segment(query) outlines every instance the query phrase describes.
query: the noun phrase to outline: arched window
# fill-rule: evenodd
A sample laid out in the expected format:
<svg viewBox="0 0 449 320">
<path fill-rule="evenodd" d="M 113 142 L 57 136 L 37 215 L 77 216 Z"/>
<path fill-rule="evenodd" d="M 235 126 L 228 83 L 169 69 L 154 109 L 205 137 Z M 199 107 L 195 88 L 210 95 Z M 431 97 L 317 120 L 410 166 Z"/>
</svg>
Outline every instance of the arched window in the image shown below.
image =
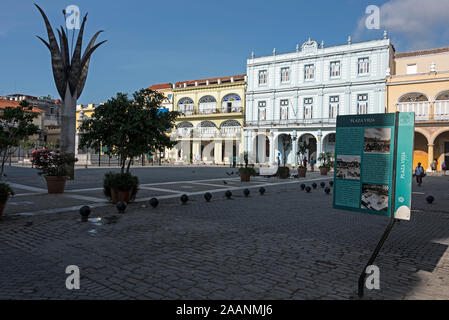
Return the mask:
<svg viewBox="0 0 449 320">
<path fill-rule="evenodd" d="M 178 135 L 185 138 L 186 137 L 190 137 L 192 133 L 194 127 L 192 123 L 187 121 L 184 121 L 177 125 L 177 131 Z"/>
<path fill-rule="evenodd" d="M 203 96 L 199 101 L 199 110 L 200 114 L 205 114 L 216 113 L 216 100 L 214 97 L 210 96 Z"/>
<path fill-rule="evenodd" d="M 413 93 L 408 93 L 400 97 L 397 105 L 398 111 L 403 112 L 415 112 L 415 117 L 416 121 L 425 121 L 429 120 L 430 103 L 428 98 L 425 94 L 417 92 L 411 92 Z"/>
<path fill-rule="evenodd" d="M 217 129 L 216 124 L 211 121 L 202 121 L 198 126 L 198 131 L 199 135 L 201 138 L 210 137 L 214 137 L 217 131 Z"/>
<path fill-rule="evenodd" d="M 227 137 L 234 137 L 239 133 L 241 133 L 242 126 L 241 125 L 237 120 L 229 120 L 225 121 L 221 124 L 220 129 L 221 134 Z"/>
<path fill-rule="evenodd" d="M 236 94 L 230 94 L 226 96 L 225 96 L 222 101 L 222 112 L 225 113 L 238 112 L 242 112 L 242 104 L 240 96 Z"/>
<path fill-rule="evenodd" d="M 446 101 L 449 100 L 449 90 L 445 91 L 444 91 L 438 94 L 435 100 L 437 101 L 446 100 Z"/>
<path fill-rule="evenodd" d="M 192 99 L 187 97 L 180 99 L 178 103 L 178 111 L 185 114 L 185 115 L 189 115 L 193 114 L 194 107 L 194 103 Z"/>
<path fill-rule="evenodd" d="M 413 92 L 415 93 L 409 93 L 404 95 L 399 99 L 399 103 L 422 102 L 427 101 L 429 101 L 428 100 L 427 96 L 423 94 L 418 92 Z"/>
</svg>

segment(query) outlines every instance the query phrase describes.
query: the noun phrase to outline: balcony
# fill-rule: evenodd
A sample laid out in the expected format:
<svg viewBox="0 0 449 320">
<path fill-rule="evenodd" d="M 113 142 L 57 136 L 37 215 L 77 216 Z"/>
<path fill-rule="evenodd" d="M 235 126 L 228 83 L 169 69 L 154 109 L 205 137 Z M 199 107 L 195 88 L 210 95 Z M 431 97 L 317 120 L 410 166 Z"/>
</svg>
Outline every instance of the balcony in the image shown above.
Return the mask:
<svg viewBox="0 0 449 320">
<path fill-rule="evenodd" d="M 397 108 L 398 112 L 415 112 L 415 121 L 426 121 L 430 120 L 430 102 L 426 101 L 424 102 L 410 102 L 398 103 Z"/>
<path fill-rule="evenodd" d="M 246 121 L 246 125 L 249 126 L 287 126 L 295 127 L 296 126 L 319 126 L 323 125 L 336 126 L 336 118 L 312 118 L 310 119 L 291 119 L 279 120 L 281 119 L 275 120 L 260 120 Z"/>
<path fill-rule="evenodd" d="M 182 110 L 182 109 L 177 110 L 180 112 L 185 116 L 200 115 L 213 115 L 238 113 L 242 113 L 244 108 L 240 107 L 233 107 L 231 108 L 221 108 L 223 109 L 215 108 L 201 108 L 200 110 L 196 110 L 192 108 Z"/>
<path fill-rule="evenodd" d="M 439 121 L 449 121 L 449 101 L 443 100 L 445 101 L 436 101 L 434 105 L 434 120 Z"/>
</svg>

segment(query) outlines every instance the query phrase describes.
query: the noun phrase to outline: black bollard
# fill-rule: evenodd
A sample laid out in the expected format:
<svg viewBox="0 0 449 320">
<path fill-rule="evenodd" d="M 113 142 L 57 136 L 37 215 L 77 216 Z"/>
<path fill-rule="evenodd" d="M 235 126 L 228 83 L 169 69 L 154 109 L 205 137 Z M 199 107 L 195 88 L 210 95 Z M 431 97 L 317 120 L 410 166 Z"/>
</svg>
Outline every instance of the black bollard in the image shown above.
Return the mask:
<svg viewBox="0 0 449 320">
<path fill-rule="evenodd" d="M 249 196 L 250 192 L 250 190 L 248 189 L 244 189 L 243 192 L 244 196 L 247 197 Z"/>
<path fill-rule="evenodd" d="M 330 188 L 331 187 L 333 187 L 334 182 L 333 181 L 329 181 Z"/>
<path fill-rule="evenodd" d="M 307 193 L 310 193 L 311 191 L 311 187 L 309 186 L 308 185 L 305 189 Z"/>
<path fill-rule="evenodd" d="M 325 182 L 321 182 L 320 185 L 323 189 L 325 186 Z"/>
<path fill-rule="evenodd" d="M 189 199 L 187 195 L 185 194 L 183 194 L 180 199 L 182 203 L 182 204 L 186 204 L 187 203 Z"/>
<path fill-rule="evenodd" d="M 305 184 L 301 184 L 300 186 L 301 190 L 303 190 L 307 187 L 306 186 Z"/>
<path fill-rule="evenodd" d="M 82 222 L 87 222 L 88 220 L 89 215 L 91 214 L 91 210 L 89 206 L 85 206 L 81 207 L 79 212 L 82 218 L 81 219 Z"/>
<path fill-rule="evenodd" d="M 264 187 L 261 187 L 259 190 L 260 195 L 264 195 L 264 194 L 266 191 Z"/>
<path fill-rule="evenodd" d="M 324 190 L 326 194 L 330 194 L 330 190 L 331 191 L 329 187 L 326 187 Z"/>
<path fill-rule="evenodd" d="M 116 204 L 116 208 L 118 209 L 119 213 L 124 214 L 127 207 L 127 204 L 125 202 L 121 201 Z"/>
<path fill-rule="evenodd" d="M 150 198 L 149 204 L 154 208 L 156 208 L 158 206 L 159 202 L 160 201 L 156 198 L 152 198 L 151 200 Z"/>
<path fill-rule="evenodd" d="M 204 197 L 207 202 L 211 202 L 210 201 L 212 197 L 212 194 L 208 192 L 204 194 Z"/>
<path fill-rule="evenodd" d="M 430 196 L 426 197 L 426 201 L 430 204 L 432 204 L 435 199 L 434 198 L 432 195 L 428 195 Z"/>
<path fill-rule="evenodd" d="M 316 189 L 317 188 L 317 184 L 315 183 L 312 184 L 313 189 Z"/>
<path fill-rule="evenodd" d="M 232 192 L 228 190 L 229 191 L 226 191 L 225 195 L 227 199 L 231 199 L 232 195 Z"/>
</svg>

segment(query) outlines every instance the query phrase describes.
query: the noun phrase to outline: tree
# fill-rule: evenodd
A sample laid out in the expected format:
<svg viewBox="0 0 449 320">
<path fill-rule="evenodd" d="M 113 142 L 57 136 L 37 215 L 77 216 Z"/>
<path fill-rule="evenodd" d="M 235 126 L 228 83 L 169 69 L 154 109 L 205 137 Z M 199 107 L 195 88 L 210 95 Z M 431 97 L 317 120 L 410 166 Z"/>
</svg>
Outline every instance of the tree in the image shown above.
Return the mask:
<svg viewBox="0 0 449 320">
<path fill-rule="evenodd" d="M 0 135 L 0 157 L 1 164 L 0 175 L 0 179 L 2 179 L 4 174 L 4 166 L 10 154 L 15 151 L 15 148 L 18 147 L 21 141 L 39 132 L 39 128 L 33 123 L 34 119 L 38 117 L 38 114 L 32 112 L 32 108 L 24 99 L 18 107 L 6 107 L 0 115 L 0 122 L 1 126 Z"/>
<path fill-rule="evenodd" d="M 283 163 L 285 168 L 287 161 L 287 156 L 286 158 L 287 152 L 290 149 L 292 141 L 292 138 L 290 134 L 288 135 L 284 134 L 282 135 L 281 136 L 281 140 L 283 147 Z"/>
<path fill-rule="evenodd" d="M 299 165 L 302 166 L 302 163 L 305 157 L 305 156 L 310 149 L 310 145 L 309 145 L 305 142 L 304 142 L 300 144 L 299 143 L 298 148 L 297 154 L 299 157 Z"/>
<path fill-rule="evenodd" d="M 97 107 L 89 119 L 83 120 L 79 128 L 80 132 L 80 148 L 86 147 L 98 150 L 101 146 L 106 149 L 105 153 L 110 156 L 114 155 L 119 158 L 122 175 L 125 171 L 128 173 L 133 158 L 152 151 L 173 147 L 177 143 L 169 138 L 168 133 L 174 125 L 174 121 L 181 114 L 173 111 L 160 112 L 161 103 L 165 99 L 163 94 L 147 89 L 143 89 L 133 94 L 133 99 L 129 99 L 127 94 L 119 93 L 104 104 Z"/>
</svg>

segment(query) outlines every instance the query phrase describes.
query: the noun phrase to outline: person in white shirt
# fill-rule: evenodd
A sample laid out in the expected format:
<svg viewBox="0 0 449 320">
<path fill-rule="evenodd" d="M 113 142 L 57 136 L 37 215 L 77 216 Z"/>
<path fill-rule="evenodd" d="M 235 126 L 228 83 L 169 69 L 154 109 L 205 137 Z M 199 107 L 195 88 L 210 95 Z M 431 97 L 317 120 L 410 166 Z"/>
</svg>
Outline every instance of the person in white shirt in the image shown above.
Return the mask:
<svg viewBox="0 0 449 320">
<path fill-rule="evenodd" d="M 421 163 L 418 163 L 418 165 L 415 170 L 416 182 L 417 180 L 418 186 L 421 186 L 422 182 L 422 179 L 424 175 L 424 169 L 421 165 Z"/>
</svg>

